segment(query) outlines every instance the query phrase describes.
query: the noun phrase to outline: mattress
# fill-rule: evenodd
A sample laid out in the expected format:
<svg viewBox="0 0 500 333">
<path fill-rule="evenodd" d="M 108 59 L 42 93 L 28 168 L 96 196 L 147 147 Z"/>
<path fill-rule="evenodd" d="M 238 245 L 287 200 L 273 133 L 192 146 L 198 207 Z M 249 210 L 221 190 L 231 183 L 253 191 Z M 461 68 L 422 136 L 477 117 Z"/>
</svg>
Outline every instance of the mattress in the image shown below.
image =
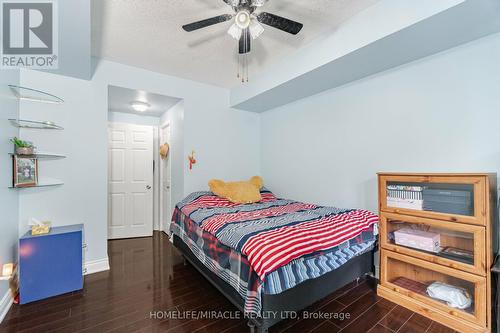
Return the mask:
<svg viewBox="0 0 500 333">
<path fill-rule="evenodd" d="M 376 238 L 373 227 L 378 221 L 377 216 L 367 211 L 320 206 L 276 198 L 270 191 L 262 190 L 262 202 L 253 204 L 239 205 L 220 198 L 209 192 L 195 192 L 176 205 L 170 230 L 187 244 L 193 253 L 204 265 L 234 288 L 245 301 L 245 311 L 251 313 L 260 313 L 262 294 L 278 294 L 308 280 L 321 276 L 338 268 L 351 259 L 372 249 Z M 259 249 L 246 246 L 251 243 L 268 245 L 264 251 L 280 256 L 286 253 L 286 259 L 272 259 L 270 263 L 264 263 L 268 258 L 258 261 L 255 256 Z M 287 236 L 292 233 L 292 242 L 287 241 Z M 254 260 L 249 259 L 248 254 L 254 255 Z M 299 251 L 290 251 L 294 246 Z"/>
</svg>

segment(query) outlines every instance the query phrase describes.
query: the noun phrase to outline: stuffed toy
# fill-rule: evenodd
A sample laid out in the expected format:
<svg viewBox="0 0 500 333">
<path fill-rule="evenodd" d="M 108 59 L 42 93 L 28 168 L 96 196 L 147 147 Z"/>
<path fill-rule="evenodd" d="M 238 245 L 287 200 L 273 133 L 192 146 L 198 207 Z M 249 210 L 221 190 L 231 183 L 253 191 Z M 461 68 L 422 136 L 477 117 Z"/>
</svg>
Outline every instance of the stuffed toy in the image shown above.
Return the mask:
<svg viewBox="0 0 500 333">
<path fill-rule="evenodd" d="M 229 182 L 225 182 L 221 180 L 214 179 L 210 180 L 208 184 L 211 191 L 216 195 L 222 198 L 224 198 L 234 203 L 238 203 L 243 204 L 259 202 L 261 199 L 260 189 L 262 188 L 263 184 L 262 178 L 258 176 L 254 176 L 248 181 Z"/>
</svg>

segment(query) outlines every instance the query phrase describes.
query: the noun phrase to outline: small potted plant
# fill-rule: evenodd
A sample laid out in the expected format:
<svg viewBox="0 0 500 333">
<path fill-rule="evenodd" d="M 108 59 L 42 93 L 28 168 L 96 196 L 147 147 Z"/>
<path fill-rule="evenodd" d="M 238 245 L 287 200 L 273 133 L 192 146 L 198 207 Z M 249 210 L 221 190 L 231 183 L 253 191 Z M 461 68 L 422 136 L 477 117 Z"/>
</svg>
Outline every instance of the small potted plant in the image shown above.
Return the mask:
<svg viewBox="0 0 500 333">
<path fill-rule="evenodd" d="M 11 139 L 11 141 L 15 147 L 15 154 L 20 155 L 33 155 L 34 153 L 35 148 L 32 142 L 24 141 L 16 137 L 15 137 Z"/>
</svg>

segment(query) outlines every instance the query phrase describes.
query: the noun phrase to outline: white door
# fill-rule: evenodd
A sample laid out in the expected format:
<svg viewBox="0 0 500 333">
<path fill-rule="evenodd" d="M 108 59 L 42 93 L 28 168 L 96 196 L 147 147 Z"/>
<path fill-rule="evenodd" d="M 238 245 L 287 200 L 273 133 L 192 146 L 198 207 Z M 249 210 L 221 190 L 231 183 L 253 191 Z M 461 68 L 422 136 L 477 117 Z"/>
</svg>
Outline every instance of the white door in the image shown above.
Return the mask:
<svg viewBox="0 0 500 333">
<path fill-rule="evenodd" d="M 160 217 L 163 230 L 167 233 L 169 233 L 170 224 L 172 215 L 171 190 L 171 156 L 172 154 L 170 125 L 166 124 L 160 128 L 160 144 L 168 143 L 170 146 L 170 150 L 168 154 L 166 159 L 161 159 L 160 172 L 160 182 L 161 186 L 160 191 Z"/>
<path fill-rule="evenodd" d="M 108 239 L 152 236 L 153 224 L 153 127 L 116 123 L 109 123 L 108 130 Z"/>
</svg>

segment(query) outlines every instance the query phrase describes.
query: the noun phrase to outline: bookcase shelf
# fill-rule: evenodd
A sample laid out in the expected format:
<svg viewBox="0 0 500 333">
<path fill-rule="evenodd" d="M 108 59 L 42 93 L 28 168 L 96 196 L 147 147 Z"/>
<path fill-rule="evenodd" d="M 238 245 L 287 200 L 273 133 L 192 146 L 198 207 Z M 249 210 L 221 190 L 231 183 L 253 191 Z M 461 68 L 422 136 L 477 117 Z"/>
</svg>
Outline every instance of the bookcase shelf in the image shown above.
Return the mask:
<svg viewBox="0 0 500 333">
<path fill-rule="evenodd" d="M 491 278 L 490 268 L 493 262 L 493 249 L 492 230 L 496 212 L 496 174 L 420 174 L 378 173 L 380 224 L 380 283 L 377 289 L 379 295 L 460 332 L 492 332 Z M 449 304 L 432 293 L 432 287 L 443 283 L 470 301 L 467 307 L 462 308 L 455 304 Z M 452 294 L 449 288 L 441 297 L 446 297 Z"/>
</svg>

